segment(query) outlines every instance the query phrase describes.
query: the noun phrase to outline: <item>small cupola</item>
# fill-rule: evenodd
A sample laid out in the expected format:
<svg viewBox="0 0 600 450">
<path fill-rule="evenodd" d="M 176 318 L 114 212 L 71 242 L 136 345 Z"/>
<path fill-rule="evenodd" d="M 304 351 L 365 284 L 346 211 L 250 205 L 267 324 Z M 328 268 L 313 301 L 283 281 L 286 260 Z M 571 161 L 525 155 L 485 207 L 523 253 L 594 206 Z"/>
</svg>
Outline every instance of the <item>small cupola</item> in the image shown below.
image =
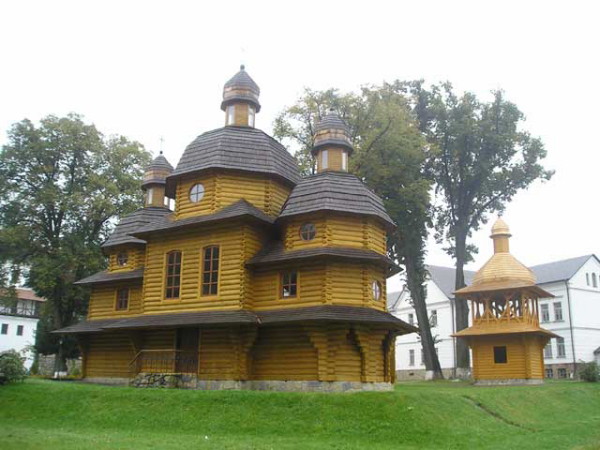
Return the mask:
<svg viewBox="0 0 600 450">
<path fill-rule="evenodd" d="M 259 101 L 260 89 L 258 86 L 245 70 L 245 65 L 240 65 L 240 71 L 236 74 L 224 85 L 223 94 L 223 100 L 221 104 L 221 109 L 226 112 L 226 126 L 242 126 L 255 127 L 255 114 L 260 111 L 260 105 Z"/>
<path fill-rule="evenodd" d="M 314 144 L 311 152 L 317 161 L 317 172 L 320 173 L 326 171 L 348 171 L 348 159 L 353 150 L 350 135 L 350 130 L 348 126 L 332 108 L 318 123 L 315 128 Z"/>
<path fill-rule="evenodd" d="M 160 153 L 145 170 L 143 179 L 142 188 L 144 192 L 144 207 L 162 207 L 166 206 L 165 195 L 165 190 L 166 178 L 172 173 L 174 169 L 164 156 L 162 150 Z"/>
</svg>

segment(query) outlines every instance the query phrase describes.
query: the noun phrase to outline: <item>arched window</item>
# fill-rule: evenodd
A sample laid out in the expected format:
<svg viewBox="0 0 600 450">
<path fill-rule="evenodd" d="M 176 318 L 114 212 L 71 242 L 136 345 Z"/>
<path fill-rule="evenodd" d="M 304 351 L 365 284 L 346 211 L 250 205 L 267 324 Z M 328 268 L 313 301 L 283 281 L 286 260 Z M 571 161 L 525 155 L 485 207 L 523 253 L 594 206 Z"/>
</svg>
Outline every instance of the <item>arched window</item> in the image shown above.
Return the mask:
<svg viewBox="0 0 600 450">
<path fill-rule="evenodd" d="M 248 126 L 250 127 L 254 127 L 255 125 L 255 109 L 253 106 L 249 105 L 248 108 Z"/>
<path fill-rule="evenodd" d="M 219 246 L 210 246 L 204 248 L 203 255 L 202 285 L 202 295 L 217 295 L 218 291 L 219 258 L 220 258 Z"/>
<path fill-rule="evenodd" d="M 227 116 L 226 121 L 226 125 L 233 125 L 235 120 L 235 105 L 229 105 L 226 110 Z"/>
<path fill-rule="evenodd" d="M 127 265 L 128 261 L 128 256 L 127 252 L 122 251 L 124 252 L 119 252 L 117 255 L 117 263 L 119 266 L 123 266 Z"/>
<path fill-rule="evenodd" d="M 374 280 L 372 283 L 372 291 L 373 299 L 377 301 L 381 300 L 382 288 L 381 283 L 378 281 Z"/>
<path fill-rule="evenodd" d="M 592 273 L 592 286 L 596 288 L 597 287 L 598 287 L 597 277 L 596 273 Z"/>
<path fill-rule="evenodd" d="M 316 226 L 312 223 L 306 223 L 301 226 L 300 231 L 300 236 L 303 241 L 309 241 L 315 238 L 316 234 Z"/>
<path fill-rule="evenodd" d="M 168 299 L 180 298 L 181 272 L 182 253 L 179 251 L 172 251 L 167 254 L 166 287 L 164 296 Z"/>
<path fill-rule="evenodd" d="M 127 310 L 128 308 L 129 294 L 129 289 L 127 288 L 122 288 L 117 290 L 116 305 L 115 309 L 118 310 Z"/>
</svg>

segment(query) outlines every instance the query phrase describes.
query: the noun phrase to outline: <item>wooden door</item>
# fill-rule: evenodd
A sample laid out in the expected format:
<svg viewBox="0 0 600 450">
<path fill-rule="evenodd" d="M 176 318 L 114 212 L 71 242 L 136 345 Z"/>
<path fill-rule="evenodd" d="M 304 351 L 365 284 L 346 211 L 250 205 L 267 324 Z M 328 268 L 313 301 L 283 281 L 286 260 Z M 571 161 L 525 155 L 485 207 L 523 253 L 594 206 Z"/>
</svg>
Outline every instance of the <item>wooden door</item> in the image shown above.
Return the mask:
<svg viewBox="0 0 600 450">
<path fill-rule="evenodd" d="M 199 332 L 199 328 L 183 328 L 177 330 L 176 361 L 176 373 L 197 373 L 198 367 Z"/>
</svg>

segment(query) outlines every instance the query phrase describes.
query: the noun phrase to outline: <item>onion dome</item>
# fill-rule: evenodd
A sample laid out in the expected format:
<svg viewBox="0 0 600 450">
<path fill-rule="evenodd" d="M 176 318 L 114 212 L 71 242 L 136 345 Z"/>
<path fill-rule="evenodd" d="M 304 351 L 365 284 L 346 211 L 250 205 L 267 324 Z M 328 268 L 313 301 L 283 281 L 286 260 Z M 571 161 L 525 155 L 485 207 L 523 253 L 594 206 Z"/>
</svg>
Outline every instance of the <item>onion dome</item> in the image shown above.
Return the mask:
<svg viewBox="0 0 600 450">
<path fill-rule="evenodd" d="M 396 226 L 387 213 L 381 199 L 366 186 L 362 181 L 352 174 L 334 171 L 335 172 L 323 172 L 302 179 L 293 190 L 287 200 L 279 217 L 284 218 L 320 211 L 333 211 L 353 214 L 373 216 L 378 218 L 391 228 Z"/>
<path fill-rule="evenodd" d="M 259 102 L 260 88 L 248 74 L 245 70 L 245 65 L 240 65 L 240 71 L 233 76 L 230 80 L 225 83 L 223 90 L 223 100 L 221 104 L 221 108 L 224 112 L 228 105 L 235 103 L 249 103 L 259 112 L 261 107 Z"/>
<path fill-rule="evenodd" d="M 166 178 L 174 171 L 173 167 L 163 155 L 162 151 L 160 151 L 159 155 L 152 161 L 150 165 L 146 167 L 143 179 L 142 189 L 150 185 L 164 185 L 166 182 Z"/>
<path fill-rule="evenodd" d="M 319 121 L 315 127 L 314 146 L 313 144 L 312 154 L 314 155 L 320 150 L 326 147 L 342 147 L 347 150 L 348 154 L 353 153 L 353 148 L 350 136 L 350 130 L 348 126 L 332 108 L 320 121 Z"/>
<path fill-rule="evenodd" d="M 271 175 L 290 185 L 294 186 L 300 179 L 296 160 L 280 143 L 262 131 L 251 127 L 226 126 L 200 135 L 186 148 L 176 168 L 168 178 L 166 192 L 168 196 L 174 196 L 176 180 L 184 175 L 195 174 L 214 169 L 225 169 Z"/>
<path fill-rule="evenodd" d="M 542 294 L 548 294 L 536 286 L 536 277 L 533 272 L 515 258 L 509 251 L 509 246 L 508 241 L 511 234 L 508 226 L 500 217 L 493 226 L 491 237 L 494 241 L 494 254 L 475 275 L 471 285 L 457 291 L 456 294 L 463 294 L 484 291 L 501 290 L 526 287 L 534 287 Z"/>
</svg>

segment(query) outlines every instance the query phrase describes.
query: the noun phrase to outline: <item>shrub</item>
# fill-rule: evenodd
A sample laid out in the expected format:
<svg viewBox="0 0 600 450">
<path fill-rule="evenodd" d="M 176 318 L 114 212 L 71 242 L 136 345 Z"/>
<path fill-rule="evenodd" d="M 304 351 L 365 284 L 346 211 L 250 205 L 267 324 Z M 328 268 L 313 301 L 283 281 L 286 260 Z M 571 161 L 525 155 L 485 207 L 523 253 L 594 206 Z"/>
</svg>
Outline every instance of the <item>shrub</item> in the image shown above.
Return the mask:
<svg viewBox="0 0 600 450">
<path fill-rule="evenodd" d="M 600 379 L 600 368 L 596 362 L 591 362 L 587 363 L 584 363 L 580 365 L 579 375 L 582 380 L 589 382 L 598 382 Z"/>
<path fill-rule="evenodd" d="M 24 360 L 15 350 L 10 350 L 0 353 L 0 384 L 2 384 L 24 380 L 26 374 L 26 370 L 24 366 Z"/>
</svg>

